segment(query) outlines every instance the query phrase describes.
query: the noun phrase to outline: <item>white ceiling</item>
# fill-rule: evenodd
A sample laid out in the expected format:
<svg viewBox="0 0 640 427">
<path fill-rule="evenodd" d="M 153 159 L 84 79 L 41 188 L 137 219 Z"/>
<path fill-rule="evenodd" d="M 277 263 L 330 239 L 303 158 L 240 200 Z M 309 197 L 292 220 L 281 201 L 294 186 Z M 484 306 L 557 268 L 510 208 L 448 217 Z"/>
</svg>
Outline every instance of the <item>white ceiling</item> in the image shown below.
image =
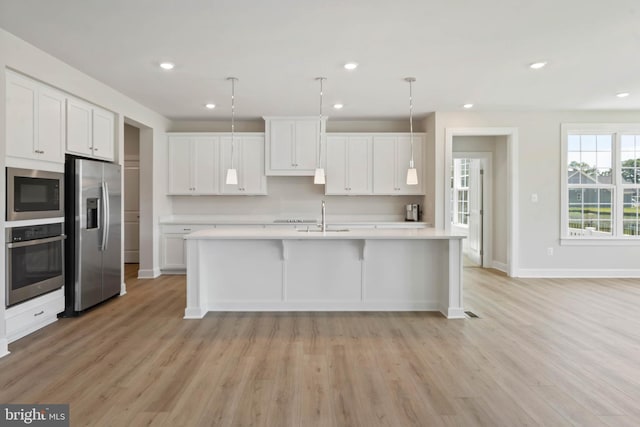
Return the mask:
<svg viewBox="0 0 640 427">
<path fill-rule="evenodd" d="M 325 76 L 325 115 L 335 118 L 395 118 L 408 116 L 408 86 L 403 77 L 414 76 L 414 114 L 421 116 L 433 111 L 460 111 L 463 103 L 475 103 L 474 109 L 487 111 L 540 110 L 640 110 L 640 3 L 636 0 L 545 0 L 527 1 L 505 0 L 392 0 L 180 0 L 0 0 L 0 27 L 46 51 L 156 111 L 172 119 L 221 119 L 230 117 L 230 84 L 225 78 L 232 75 L 239 78 L 236 88 L 236 113 L 238 118 L 256 118 L 266 115 L 318 115 L 319 104 L 317 76 Z M 176 68 L 170 72 L 159 70 L 158 63 L 164 60 L 176 62 Z M 548 60 L 548 66 L 538 72 L 528 68 L 529 63 Z M 349 60 L 360 63 L 358 70 L 348 73 L 342 65 Z M 346 104 L 341 112 L 330 108 L 336 101 Z M 207 111 L 203 106 L 207 102 L 217 103 L 217 109 Z M 614 96 L 623 91 L 632 93 L 625 99 Z"/>
</svg>

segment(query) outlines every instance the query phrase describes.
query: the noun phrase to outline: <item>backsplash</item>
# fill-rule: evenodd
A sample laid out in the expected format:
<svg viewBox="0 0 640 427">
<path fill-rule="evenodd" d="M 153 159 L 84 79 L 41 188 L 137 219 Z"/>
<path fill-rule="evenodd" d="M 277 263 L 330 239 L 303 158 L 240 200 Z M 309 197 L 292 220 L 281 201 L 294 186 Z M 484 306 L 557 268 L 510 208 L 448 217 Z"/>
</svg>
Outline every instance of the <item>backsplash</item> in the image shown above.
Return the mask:
<svg viewBox="0 0 640 427">
<path fill-rule="evenodd" d="M 325 199 L 327 207 L 327 215 L 365 215 L 369 217 L 378 215 L 382 217 L 396 215 L 401 219 L 404 214 L 404 205 L 410 203 L 423 203 L 423 196 L 328 196 L 324 195 L 324 185 L 313 185 L 313 177 L 268 177 L 268 196 L 172 196 L 174 215 L 269 215 L 281 217 L 307 217 L 314 218 L 320 214 L 320 201 Z"/>
</svg>

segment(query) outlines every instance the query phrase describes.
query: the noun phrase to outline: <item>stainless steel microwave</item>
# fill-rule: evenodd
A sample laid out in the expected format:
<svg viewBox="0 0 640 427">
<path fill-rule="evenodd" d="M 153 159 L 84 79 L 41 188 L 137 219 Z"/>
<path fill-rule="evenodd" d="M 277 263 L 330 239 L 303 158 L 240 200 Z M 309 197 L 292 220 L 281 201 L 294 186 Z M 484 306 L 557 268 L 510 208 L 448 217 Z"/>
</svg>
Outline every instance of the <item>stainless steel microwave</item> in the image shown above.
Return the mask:
<svg viewBox="0 0 640 427">
<path fill-rule="evenodd" d="M 7 180 L 6 221 L 49 218 L 64 217 L 64 173 L 15 168 L 7 168 Z"/>
</svg>

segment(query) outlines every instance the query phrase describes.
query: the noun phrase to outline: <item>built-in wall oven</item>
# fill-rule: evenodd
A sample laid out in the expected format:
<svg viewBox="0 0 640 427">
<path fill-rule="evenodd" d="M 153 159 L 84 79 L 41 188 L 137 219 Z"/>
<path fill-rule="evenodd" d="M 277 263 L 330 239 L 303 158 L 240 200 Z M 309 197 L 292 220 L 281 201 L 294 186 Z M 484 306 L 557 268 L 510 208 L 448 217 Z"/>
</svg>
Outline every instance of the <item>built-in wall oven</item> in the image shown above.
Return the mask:
<svg viewBox="0 0 640 427">
<path fill-rule="evenodd" d="M 6 221 L 54 218 L 64 217 L 64 173 L 28 169 L 12 168 L 7 168 Z"/>
<path fill-rule="evenodd" d="M 6 230 L 6 306 L 8 307 L 62 287 L 64 283 L 64 241 L 65 237 L 62 223 L 53 223 L 8 228 Z"/>
</svg>

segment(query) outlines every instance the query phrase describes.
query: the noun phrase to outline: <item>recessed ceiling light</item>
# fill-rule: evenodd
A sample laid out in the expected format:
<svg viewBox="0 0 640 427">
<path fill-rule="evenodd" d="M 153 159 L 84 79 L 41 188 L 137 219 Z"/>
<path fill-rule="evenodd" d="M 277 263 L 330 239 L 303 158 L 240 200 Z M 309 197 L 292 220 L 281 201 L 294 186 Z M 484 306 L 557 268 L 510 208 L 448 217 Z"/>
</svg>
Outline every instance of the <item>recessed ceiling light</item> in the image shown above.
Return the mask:
<svg viewBox="0 0 640 427">
<path fill-rule="evenodd" d="M 621 92 L 616 94 L 617 97 L 622 98 L 626 97 L 630 95 L 630 93 L 626 92 Z"/>
<path fill-rule="evenodd" d="M 466 104 L 465 105 L 464 103 L 463 108 L 468 109 L 472 108 L 473 106 L 473 104 L 469 103 Z"/>
<path fill-rule="evenodd" d="M 334 104 L 333 108 L 336 109 L 342 109 L 344 105 L 340 103 L 335 103 L 337 104 Z"/>
<path fill-rule="evenodd" d="M 351 70 L 355 70 L 358 66 L 358 64 L 354 62 L 349 62 L 344 65 L 344 68 L 351 71 Z"/>
<path fill-rule="evenodd" d="M 209 109 L 213 109 L 215 108 L 215 104 L 211 103 L 208 103 L 204 106 Z"/>
<path fill-rule="evenodd" d="M 172 70 L 175 66 L 175 64 L 170 62 L 162 62 L 161 64 L 160 62 L 160 67 L 165 70 Z"/>
<path fill-rule="evenodd" d="M 540 69 L 546 66 L 547 64 L 547 62 L 538 62 L 530 64 L 530 68 L 535 70 Z"/>
</svg>

